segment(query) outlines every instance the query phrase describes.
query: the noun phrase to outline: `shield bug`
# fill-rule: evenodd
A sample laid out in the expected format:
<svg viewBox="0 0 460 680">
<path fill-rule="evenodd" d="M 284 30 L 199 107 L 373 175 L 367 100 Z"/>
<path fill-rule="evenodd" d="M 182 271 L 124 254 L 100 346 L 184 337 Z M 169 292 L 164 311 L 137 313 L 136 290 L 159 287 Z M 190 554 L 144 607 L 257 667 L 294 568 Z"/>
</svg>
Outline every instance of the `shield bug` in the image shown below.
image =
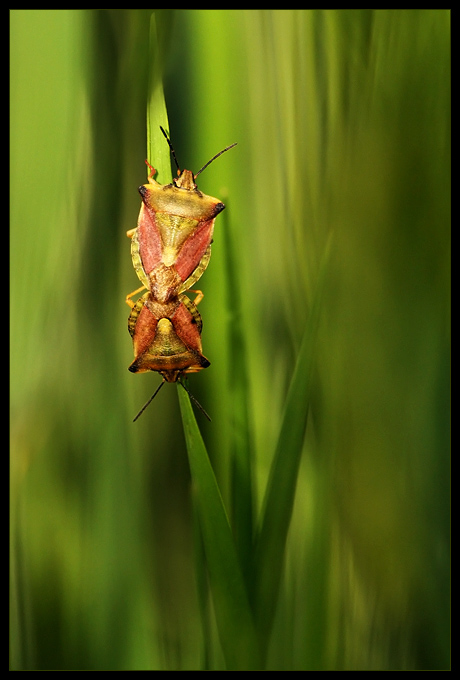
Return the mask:
<svg viewBox="0 0 460 680">
<path fill-rule="evenodd" d="M 139 187 L 142 203 L 137 228 L 126 232 L 131 239 L 131 251 L 134 268 L 143 286 L 127 296 L 126 301 L 133 308 L 132 296 L 146 288 L 159 302 L 166 303 L 187 290 L 199 279 L 209 263 L 215 218 L 226 206 L 218 199 L 207 195 L 200 191 L 195 182 L 196 178 L 213 161 L 236 144 L 228 146 L 208 161 L 195 175 L 189 169 L 181 171 L 173 148 L 163 128 L 161 128 L 171 150 L 178 172 L 172 183 L 167 185 L 161 185 L 154 179 L 155 169 L 147 163 L 151 171 L 148 177 L 148 183 Z"/>
<path fill-rule="evenodd" d="M 163 380 L 151 398 L 136 416 L 134 422 L 138 418 L 156 395 L 165 382 L 176 382 L 182 385 L 194 402 L 210 421 L 209 416 L 180 379 L 186 374 L 198 372 L 211 364 L 202 353 L 201 337 L 202 321 L 196 305 L 184 294 L 165 304 L 158 303 L 150 292 L 146 292 L 134 305 L 128 320 L 128 329 L 132 337 L 135 357 L 128 370 L 135 373 L 153 371 L 160 373 Z"/>
</svg>

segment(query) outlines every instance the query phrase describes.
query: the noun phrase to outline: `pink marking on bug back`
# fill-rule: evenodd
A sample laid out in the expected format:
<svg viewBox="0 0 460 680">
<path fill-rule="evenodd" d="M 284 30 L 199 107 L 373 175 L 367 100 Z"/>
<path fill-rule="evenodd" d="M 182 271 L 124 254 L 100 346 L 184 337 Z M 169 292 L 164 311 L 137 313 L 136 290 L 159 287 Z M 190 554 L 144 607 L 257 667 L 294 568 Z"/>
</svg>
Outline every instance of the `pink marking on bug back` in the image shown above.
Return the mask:
<svg viewBox="0 0 460 680">
<path fill-rule="evenodd" d="M 138 356 L 144 353 L 152 343 L 158 322 L 158 320 L 147 307 L 145 304 L 139 313 L 136 323 L 133 340 L 135 351 L 135 355 Z"/>
<path fill-rule="evenodd" d="M 171 318 L 172 323 L 176 334 L 188 348 L 193 350 L 201 354 L 202 350 L 201 337 L 192 315 L 183 303 L 182 303 Z"/>
<path fill-rule="evenodd" d="M 215 218 L 203 222 L 201 226 L 189 237 L 182 247 L 176 261 L 176 269 L 182 281 L 185 281 L 196 268 L 211 242 L 213 233 Z"/>
<path fill-rule="evenodd" d="M 156 222 L 154 213 L 143 203 L 138 224 L 138 231 L 139 253 L 144 271 L 148 274 L 161 262 L 162 256 L 162 240 Z"/>
</svg>

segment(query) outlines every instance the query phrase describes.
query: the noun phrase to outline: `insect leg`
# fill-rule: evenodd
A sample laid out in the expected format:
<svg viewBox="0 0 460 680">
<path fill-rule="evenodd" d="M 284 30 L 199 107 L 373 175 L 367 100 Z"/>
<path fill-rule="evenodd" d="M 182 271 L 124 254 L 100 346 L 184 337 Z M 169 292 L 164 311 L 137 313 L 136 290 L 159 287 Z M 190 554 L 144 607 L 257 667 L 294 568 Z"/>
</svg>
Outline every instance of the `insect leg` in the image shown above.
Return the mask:
<svg viewBox="0 0 460 680">
<path fill-rule="evenodd" d="M 200 290 L 189 289 L 191 290 L 186 292 L 191 292 L 196 294 L 196 297 L 194 301 L 193 300 L 193 304 L 197 306 L 202 300 L 204 297 L 204 295 L 202 291 Z"/>
<path fill-rule="evenodd" d="M 131 299 L 132 297 L 147 288 L 144 284 L 143 286 L 137 289 L 131 293 L 127 295 L 125 299 L 127 305 L 128 304 L 132 309 L 135 305 L 135 304 Z"/>
</svg>

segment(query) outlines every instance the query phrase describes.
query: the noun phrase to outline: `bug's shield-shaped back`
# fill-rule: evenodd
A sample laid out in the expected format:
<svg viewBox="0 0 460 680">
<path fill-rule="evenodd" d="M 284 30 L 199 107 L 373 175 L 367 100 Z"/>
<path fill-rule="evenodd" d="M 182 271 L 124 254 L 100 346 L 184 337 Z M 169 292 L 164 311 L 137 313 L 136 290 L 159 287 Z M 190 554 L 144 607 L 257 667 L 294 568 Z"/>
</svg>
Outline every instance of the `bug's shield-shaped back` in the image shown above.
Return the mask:
<svg viewBox="0 0 460 680">
<path fill-rule="evenodd" d="M 150 293 L 146 293 L 137 302 L 132 311 L 128 321 L 128 328 L 133 340 L 135 358 L 129 368 L 131 372 L 155 371 L 160 373 L 167 382 L 176 382 L 180 375 L 199 371 L 209 366 L 210 362 L 202 355 L 201 334 L 201 317 L 196 307 L 184 294 L 167 309 L 156 302 Z"/>
<path fill-rule="evenodd" d="M 215 218 L 225 207 L 222 202 L 199 191 L 193 182 L 181 182 L 185 175 L 191 175 L 190 171 L 185 170 L 173 184 L 161 186 L 150 175 L 148 184 L 142 185 L 139 189 L 143 201 L 140 212 L 137 227 L 133 234 L 131 249 L 133 264 L 139 278 L 145 287 L 152 292 L 157 299 L 159 292 L 163 294 L 163 299 L 169 299 L 189 289 L 201 276 L 209 263 Z M 162 288 L 161 273 L 165 267 L 171 270 L 172 285 L 169 291 Z"/>
</svg>

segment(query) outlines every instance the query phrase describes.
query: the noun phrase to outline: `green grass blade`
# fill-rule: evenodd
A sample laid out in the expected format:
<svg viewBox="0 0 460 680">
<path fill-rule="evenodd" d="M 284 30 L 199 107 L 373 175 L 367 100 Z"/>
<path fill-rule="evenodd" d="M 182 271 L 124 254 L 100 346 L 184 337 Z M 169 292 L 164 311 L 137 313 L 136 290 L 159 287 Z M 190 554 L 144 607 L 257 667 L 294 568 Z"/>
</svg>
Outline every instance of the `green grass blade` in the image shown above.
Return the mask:
<svg viewBox="0 0 460 680">
<path fill-rule="evenodd" d="M 227 306 L 232 312 L 228 328 L 230 356 L 229 360 L 228 387 L 232 406 L 229 416 L 231 420 L 231 429 L 234 435 L 231 442 L 231 517 L 232 527 L 243 572 L 246 578 L 250 565 L 253 537 L 253 522 L 254 492 L 252 462 L 252 448 L 249 399 L 250 387 L 245 331 L 242 318 L 242 308 L 238 267 L 238 252 L 228 219 L 229 211 L 224 211 L 222 221 L 222 230 L 225 247 L 225 260 L 227 280 Z M 225 202 L 228 208 L 228 199 L 223 195 Z"/>
<path fill-rule="evenodd" d="M 275 611 L 284 558 L 284 551 L 291 518 L 300 461 L 308 415 L 312 374 L 315 352 L 315 343 L 319 321 L 322 295 L 331 245 L 331 237 L 329 239 L 320 269 L 316 291 L 287 397 L 283 419 L 264 500 L 264 509 L 260 529 L 255 543 L 253 593 L 256 622 L 263 644 L 267 644 Z"/>
<path fill-rule="evenodd" d="M 179 399 L 188 453 L 196 506 L 202 535 L 219 635 L 228 670 L 260 670 L 257 640 L 247 596 L 230 526 L 213 470 L 187 394 L 184 390 L 179 390 Z"/>
<path fill-rule="evenodd" d="M 150 69 L 149 96 L 147 108 L 147 143 L 148 159 L 158 172 L 156 178 L 159 183 L 166 184 L 172 182 L 170 155 L 169 147 L 160 129 L 161 125 L 169 134 L 169 125 L 163 87 L 163 62 L 162 51 L 157 32 L 157 23 L 155 13 L 152 13 L 150 21 Z"/>
<path fill-rule="evenodd" d="M 220 639 L 228 670 L 255 670 L 259 668 L 257 641 L 248 600 L 235 548 L 233 537 L 218 486 L 186 390 L 178 389 L 179 398 L 193 484 L 197 515 L 203 542 Z M 160 124 L 169 133 L 167 114 L 162 82 L 161 53 L 157 34 L 155 14 L 150 23 L 151 75 L 147 116 L 148 144 L 149 158 L 157 170 L 160 182 L 171 182 L 170 155 L 169 148 L 160 129 Z"/>
</svg>

